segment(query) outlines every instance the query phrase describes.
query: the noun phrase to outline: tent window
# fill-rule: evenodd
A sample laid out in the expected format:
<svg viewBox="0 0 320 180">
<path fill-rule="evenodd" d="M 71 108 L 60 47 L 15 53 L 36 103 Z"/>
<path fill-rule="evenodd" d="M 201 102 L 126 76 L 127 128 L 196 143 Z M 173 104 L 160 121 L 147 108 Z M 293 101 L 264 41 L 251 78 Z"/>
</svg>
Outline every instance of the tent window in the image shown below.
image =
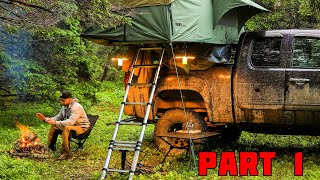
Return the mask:
<svg viewBox="0 0 320 180">
<path fill-rule="evenodd" d="M 295 37 L 294 42 L 293 53 L 293 57 L 291 62 L 291 66 L 293 67 L 318 68 L 320 67 L 320 39 L 307 37 Z"/>
<path fill-rule="evenodd" d="M 281 58 L 280 54 L 281 42 L 281 38 L 268 37 L 260 38 L 255 38 L 252 43 L 251 50 L 251 61 L 253 66 L 263 67 L 267 66 L 267 67 L 271 66 L 272 67 L 279 67 L 280 65 L 280 58 Z"/>
</svg>

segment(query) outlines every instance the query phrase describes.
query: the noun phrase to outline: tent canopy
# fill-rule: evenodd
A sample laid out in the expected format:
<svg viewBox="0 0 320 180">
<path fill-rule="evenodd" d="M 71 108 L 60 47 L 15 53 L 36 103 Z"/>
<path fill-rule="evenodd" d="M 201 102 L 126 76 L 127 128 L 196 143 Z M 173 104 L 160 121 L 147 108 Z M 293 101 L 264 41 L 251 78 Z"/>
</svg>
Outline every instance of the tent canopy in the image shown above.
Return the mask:
<svg viewBox="0 0 320 180">
<path fill-rule="evenodd" d="M 268 10 L 257 4 L 249 0 L 130 0 L 123 0 L 126 5 L 134 8 L 135 13 L 130 24 L 123 24 L 114 28 L 103 29 L 95 27 L 89 27 L 83 34 L 83 36 L 97 43 L 107 45 L 126 43 L 126 44 L 141 43 L 168 43 L 191 42 L 201 43 L 222 44 L 236 44 L 238 40 L 243 26 L 248 19 L 257 14 Z"/>
</svg>

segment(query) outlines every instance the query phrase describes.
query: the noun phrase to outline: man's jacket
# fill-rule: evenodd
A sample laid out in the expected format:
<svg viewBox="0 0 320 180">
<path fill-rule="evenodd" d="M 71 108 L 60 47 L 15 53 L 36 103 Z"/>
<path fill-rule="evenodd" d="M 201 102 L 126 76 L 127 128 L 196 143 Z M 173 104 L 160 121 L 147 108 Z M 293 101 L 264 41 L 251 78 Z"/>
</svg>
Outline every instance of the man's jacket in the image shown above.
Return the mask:
<svg viewBox="0 0 320 180">
<path fill-rule="evenodd" d="M 78 103 L 78 99 L 74 98 L 68 107 L 62 106 L 60 112 L 55 116 L 52 119 L 56 120 L 57 124 L 56 125 L 59 129 L 63 129 L 66 126 L 81 126 L 81 127 L 86 129 L 90 127 L 90 122 L 82 106 Z"/>
</svg>

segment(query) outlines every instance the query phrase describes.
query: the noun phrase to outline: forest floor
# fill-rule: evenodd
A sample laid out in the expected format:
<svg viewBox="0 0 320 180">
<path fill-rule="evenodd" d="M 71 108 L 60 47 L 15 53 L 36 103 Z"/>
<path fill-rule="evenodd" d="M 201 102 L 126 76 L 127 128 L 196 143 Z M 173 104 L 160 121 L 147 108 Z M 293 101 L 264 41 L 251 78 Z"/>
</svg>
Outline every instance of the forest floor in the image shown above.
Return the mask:
<svg viewBox="0 0 320 180">
<path fill-rule="evenodd" d="M 20 131 L 16 125 L 17 121 L 29 127 L 39 137 L 41 144 L 46 144 L 49 125 L 38 120 L 35 116 L 35 112 L 42 112 L 48 116 L 53 116 L 58 111 L 46 104 L 30 103 L 24 103 L 12 104 L 5 110 L 0 111 L 0 148 L 1 152 L 0 157 L 0 179 L 27 179 L 99 179 L 103 168 L 110 140 L 114 129 L 114 125 L 106 126 L 106 123 L 114 122 L 117 118 L 119 109 L 123 96 L 123 84 L 108 82 L 104 84 L 104 90 L 97 94 L 98 103 L 92 105 L 87 114 L 95 114 L 100 116 L 87 141 L 84 145 L 84 149 L 75 152 L 73 158 L 62 161 L 58 161 L 59 151 L 52 153 L 53 158 L 43 159 L 21 158 L 12 157 L 8 155 L 8 151 L 13 148 L 14 144 L 19 138 Z M 208 176 L 198 176 L 198 168 L 190 165 L 193 160 L 183 154 L 178 156 L 170 156 L 166 158 L 165 162 L 160 164 L 164 157 L 164 153 L 160 152 L 154 144 L 154 125 L 150 124 L 147 128 L 142 148 L 139 159 L 138 169 L 138 174 L 133 177 L 133 179 L 145 179 L 149 180 L 168 179 L 180 180 L 195 179 L 297 179 L 320 179 L 320 157 L 319 159 L 320 139 L 316 136 L 305 136 L 271 135 L 243 132 L 238 143 L 234 145 L 217 144 L 210 151 L 216 152 L 219 160 L 221 152 L 234 151 L 238 161 L 239 157 L 239 152 L 276 152 L 276 156 L 272 162 L 272 175 L 267 177 L 263 176 L 263 161 L 259 160 L 258 168 L 259 176 L 218 176 L 219 164 L 216 169 L 208 170 Z M 295 152 L 303 152 L 303 176 L 299 177 L 294 177 L 294 156 Z M 129 140 L 138 139 L 140 128 L 129 127 L 131 128 L 120 129 L 119 136 L 125 140 Z M 107 174 L 106 179 L 126 179 L 127 175 L 116 174 Z M 121 161 L 120 154 L 115 154 L 109 166 L 119 165 Z M 131 163 L 132 155 L 128 154 L 127 166 Z M 61 139 L 58 137 L 57 148 L 60 149 Z M 196 153 L 196 162 L 198 162 L 197 157 Z"/>
</svg>

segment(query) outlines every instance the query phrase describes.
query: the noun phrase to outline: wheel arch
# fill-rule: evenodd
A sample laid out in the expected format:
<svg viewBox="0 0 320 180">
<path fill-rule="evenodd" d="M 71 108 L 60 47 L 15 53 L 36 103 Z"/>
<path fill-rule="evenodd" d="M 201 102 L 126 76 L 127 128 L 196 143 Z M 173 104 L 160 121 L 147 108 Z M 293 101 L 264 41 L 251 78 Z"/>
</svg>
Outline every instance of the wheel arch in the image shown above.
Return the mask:
<svg viewBox="0 0 320 180">
<path fill-rule="evenodd" d="M 172 76 L 167 76 L 164 80 L 160 81 L 156 92 L 157 110 L 162 113 L 175 108 L 181 108 L 183 107 L 181 102 L 180 89 L 182 93 L 189 100 L 185 103 L 186 109 L 192 109 L 196 111 L 203 109 L 207 115 L 210 121 L 212 121 L 213 113 L 213 105 L 212 98 L 210 94 L 210 89 L 207 83 L 204 79 L 198 77 L 192 76 L 179 76 L 179 82 L 175 75 L 170 75 Z"/>
</svg>

